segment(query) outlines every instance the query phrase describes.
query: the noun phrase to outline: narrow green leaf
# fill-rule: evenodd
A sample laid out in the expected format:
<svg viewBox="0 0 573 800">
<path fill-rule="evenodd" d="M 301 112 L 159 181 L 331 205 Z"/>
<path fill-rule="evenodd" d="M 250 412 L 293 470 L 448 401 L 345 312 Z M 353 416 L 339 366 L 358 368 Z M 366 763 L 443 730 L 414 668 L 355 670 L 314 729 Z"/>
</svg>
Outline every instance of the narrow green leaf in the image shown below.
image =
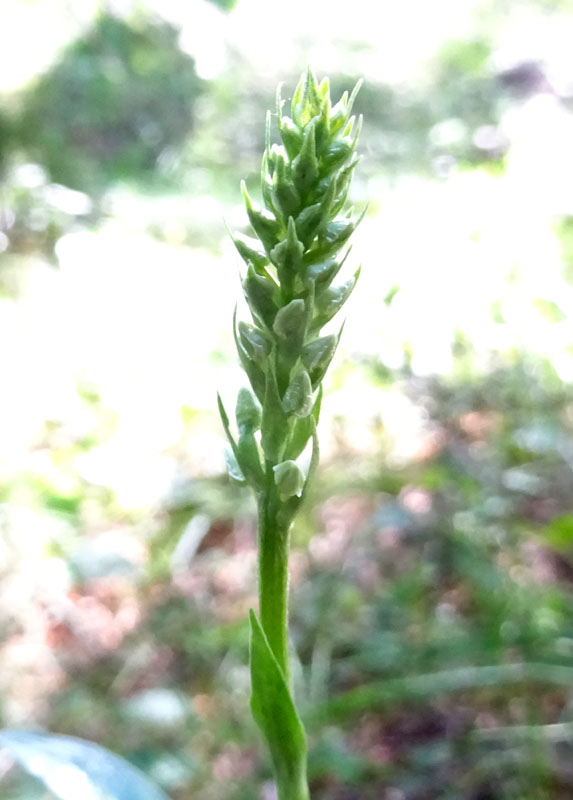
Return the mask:
<svg viewBox="0 0 573 800">
<path fill-rule="evenodd" d="M 299 274 L 303 263 L 304 245 L 298 240 L 295 223 L 293 218 L 289 217 L 288 222 L 286 238 L 275 247 L 270 253 L 272 263 L 276 266 L 281 288 L 288 296 L 291 292 L 294 281 L 294 277 Z"/>
<path fill-rule="evenodd" d="M 308 796 L 306 777 L 306 738 L 302 723 L 298 715 L 284 676 L 271 649 L 266 636 L 252 609 L 250 615 L 251 630 L 250 655 L 251 680 L 252 684 L 251 709 L 254 717 L 264 736 L 270 751 L 277 778 L 277 782 L 282 791 L 281 800 L 291 798 L 298 800 L 305 800 Z"/>
</svg>

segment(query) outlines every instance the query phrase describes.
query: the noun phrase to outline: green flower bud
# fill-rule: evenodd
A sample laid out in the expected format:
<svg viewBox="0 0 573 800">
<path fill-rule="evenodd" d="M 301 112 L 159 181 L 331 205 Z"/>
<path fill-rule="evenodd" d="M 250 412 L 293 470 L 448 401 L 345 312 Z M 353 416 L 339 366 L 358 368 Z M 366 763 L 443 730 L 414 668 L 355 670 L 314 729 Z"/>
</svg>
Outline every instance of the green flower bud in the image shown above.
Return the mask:
<svg viewBox="0 0 573 800">
<path fill-rule="evenodd" d="M 299 152 L 303 141 L 303 135 L 301 131 L 290 118 L 285 116 L 279 120 L 279 130 L 281 138 L 289 159 L 293 160 Z"/>
<path fill-rule="evenodd" d="M 233 320 L 233 334 L 240 361 L 247 374 L 250 383 L 257 397 L 262 401 L 265 392 L 266 382 L 264 369 L 265 365 L 264 359 L 257 359 L 253 357 L 252 352 L 249 347 L 245 347 L 244 342 L 250 345 L 249 336 L 242 335 L 236 324 L 236 310 Z M 242 326 L 247 329 L 247 333 L 254 332 L 255 337 L 261 337 L 265 341 L 260 331 L 252 326 L 240 322 L 238 327 Z M 270 350 L 270 343 L 266 345 Z"/>
<path fill-rule="evenodd" d="M 226 445 L 224 449 L 224 454 L 227 471 L 230 478 L 237 483 L 245 486 L 246 482 L 245 476 L 239 466 L 233 451 L 229 445 Z"/>
<path fill-rule="evenodd" d="M 357 95 L 362 85 L 363 81 L 361 78 L 355 86 L 349 98 L 347 92 L 344 93 L 340 101 L 333 107 L 330 120 L 331 122 L 331 131 L 333 134 L 343 127 L 350 116 Z"/>
<path fill-rule="evenodd" d="M 285 159 L 282 155 L 276 161 L 271 193 L 272 200 L 274 204 L 280 211 L 285 219 L 297 214 L 300 208 L 301 201 L 300 196 L 290 177 L 287 172 L 287 167 Z"/>
<path fill-rule="evenodd" d="M 335 140 L 328 149 L 324 157 L 323 163 L 324 169 L 330 172 L 339 168 L 346 162 L 353 152 L 353 148 L 351 142 L 344 138 Z"/>
<path fill-rule="evenodd" d="M 323 220 L 323 203 L 319 202 L 304 209 L 295 220 L 297 236 L 299 240 L 303 243 L 305 247 L 309 247 L 313 240 L 319 232 L 320 227 Z"/>
<path fill-rule="evenodd" d="M 280 236 L 280 226 L 273 214 L 265 210 L 261 210 L 254 206 L 246 188 L 246 184 L 242 180 L 241 188 L 245 202 L 248 216 L 252 227 L 264 246 L 265 250 L 269 251 L 278 243 Z"/>
<path fill-rule="evenodd" d="M 237 250 L 247 265 L 252 263 L 257 271 L 261 271 L 269 262 L 268 257 L 256 246 L 259 244 L 258 240 L 246 236 L 242 234 L 234 234 L 233 241 Z"/>
<path fill-rule="evenodd" d="M 244 322 L 239 322 L 238 329 L 240 342 L 249 357 L 259 366 L 263 367 L 270 351 L 271 347 L 270 343 L 260 330 L 249 324 Z"/>
<path fill-rule="evenodd" d="M 260 458 L 259 447 L 253 433 L 249 431 L 246 431 L 241 434 L 237 447 L 237 457 L 239 466 L 247 481 L 253 487 L 257 487 L 261 485 L 263 481 L 263 471 Z"/>
<path fill-rule="evenodd" d="M 319 235 L 330 215 L 330 211 L 337 189 L 337 185 L 336 178 L 331 178 L 328 182 L 320 202 L 312 205 L 303 210 L 300 215 L 296 218 L 296 226 L 299 239 L 304 243 L 306 247 L 310 246 L 315 237 Z"/>
<path fill-rule="evenodd" d="M 295 123 L 302 127 L 308 124 L 309 121 L 320 113 L 321 103 L 321 99 L 317 82 L 315 77 L 309 67 L 306 73 L 302 76 L 295 90 L 292 101 L 291 111 L 291 115 Z"/>
<path fill-rule="evenodd" d="M 295 374 L 290 383 L 283 398 L 283 408 L 287 414 L 300 418 L 306 417 L 311 413 L 313 406 L 313 391 L 311 381 L 307 371 L 303 369 Z"/>
<path fill-rule="evenodd" d="M 291 216 L 288 222 L 287 237 L 281 242 L 271 251 L 270 255 L 272 262 L 277 268 L 281 282 L 283 274 L 287 279 L 290 275 L 291 280 L 294 275 L 300 272 L 303 261 L 304 245 L 298 240 L 295 222 Z"/>
<path fill-rule="evenodd" d="M 273 324 L 273 330 L 279 338 L 285 341 L 302 338 L 304 335 L 306 316 L 305 302 L 301 299 L 295 299 L 286 306 L 280 309 L 277 314 Z"/>
<path fill-rule="evenodd" d="M 271 329 L 277 311 L 277 307 L 274 298 L 277 287 L 273 280 L 269 277 L 262 276 L 257 274 L 251 264 L 248 270 L 247 275 L 243 283 L 243 287 L 246 298 L 253 314 L 261 320 Z"/>
<path fill-rule="evenodd" d="M 300 497 L 304 486 L 305 478 L 303 472 L 295 461 L 289 460 L 281 463 L 273 467 L 275 483 L 279 491 L 279 496 L 283 501 L 295 496 Z"/>
<path fill-rule="evenodd" d="M 313 252 L 318 256 L 326 257 L 336 252 L 343 246 L 357 226 L 359 220 L 357 221 L 349 219 L 339 219 L 327 224 L 323 229 Z"/>
<path fill-rule="evenodd" d="M 329 284 L 336 276 L 342 267 L 348 255 L 349 251 L 348 249 L 341 259 L 333 258 L 325 260 L 321 260 L 308 264 L 306 271 L 306 282 L 310 281 L 314 282 L 317 289 Z"/>
<path fill-rule="evenodd" d="M 317 298 L 315 307 L 316 313 L 312 325 L 312 330 L 318 330 L 330 321 L 342 307 L 352 292 L 355 286 L 361 270 L 357 270 L 354 276 L 342 285 L 335 287 L 330 287 L 321 292 Z"/>
<path fill-rule="evenodd" d="M 315 184 L 318 178 L 319 172 L 318 161 L 316 156 L 315 125 L 314 120 L 305 127 L 302 146 L 298 154 L 292 163 L 292 178 L 298 190 L 305 197 Z"/>
<path fill-rule="evenodd" d="M 332 133 L 336 133 L 345 123 L 348 116 L 348 91 L 345 91 L 339 101 L 332 108 L 330 119 Z"/>
<path fill-rule="evenodd" d="M 312 386 L 315 387 L 320 383 L 332 359 L 338 343 L 338 336 L 330 335 L 315 339 L 304 347 L 302 353 L 302 361 L 308 372 L 311 379 Z"/>
<path fill-rule="evenodd" d="M 236 418 L 240 434 L 247 431 L 252 432 L 260 429 L 262 410 L 260 404 L 248 388 L 243 387 L 239 391 L 236 406 Z"/>
</svg>

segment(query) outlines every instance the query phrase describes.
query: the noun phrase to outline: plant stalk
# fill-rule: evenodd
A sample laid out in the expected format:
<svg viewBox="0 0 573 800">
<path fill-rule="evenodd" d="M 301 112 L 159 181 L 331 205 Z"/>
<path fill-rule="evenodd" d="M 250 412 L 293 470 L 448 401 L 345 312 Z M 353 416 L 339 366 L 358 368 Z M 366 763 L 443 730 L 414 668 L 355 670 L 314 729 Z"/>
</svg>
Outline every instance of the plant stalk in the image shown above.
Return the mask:
<svg viewBox="0 0 573 800">
<path fill-rule="evenodd" d="M 278 508 L 276 492 L 271 484 L 268 492 L 261 495 L 258 502 L 259 590 L 259 609 L 261 625 L 288 685 L 290 685 L 290 674 L 288 650 L 288 569 L 289 525 L 281 525 L 278 520 Z"/>
<path fill-rule="evenodd" d="M 273 479 L 272 463 L 267 462 L 267 490 L 259 496 L 258 506 L 259 586 L 259 615 L 262 628 L 287 684 L 291 688 L 288 641 L 288 553 L 291 522 L 281 521 L 279 513 L 280 505 Z M 275 777 L 279 800 L 310 800 L 310 796 L 305 771 L 293 770 L 285 770 L 283 764 L 275 763 Z"/>
</svg>

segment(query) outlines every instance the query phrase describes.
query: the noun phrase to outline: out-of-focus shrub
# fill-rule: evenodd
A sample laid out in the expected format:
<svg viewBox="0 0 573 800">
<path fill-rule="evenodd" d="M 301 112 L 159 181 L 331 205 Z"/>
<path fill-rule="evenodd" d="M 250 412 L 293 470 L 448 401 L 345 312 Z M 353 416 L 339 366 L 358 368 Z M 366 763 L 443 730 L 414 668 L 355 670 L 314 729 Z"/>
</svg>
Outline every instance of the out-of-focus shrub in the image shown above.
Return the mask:
<svg viewBox="0 0 573 800">
<path fill-rule="evenodd" d="M 166 163 L 188 136 L 192 122 L 194 101 L 201 89 L 201 82 L 196 73 L 193 59 L 178 48 L 176 29 L 167 23 L 145 17 L 127 21 L 108 14 L 101 14 L 88 31 L 65 50 L 60 61 L 39 79 L 29 91 L 20 120 L 21 141 L 33 159 L 47 167 L 52 180 L 76 189 L 98 191 L 114 180 L 135 180 L 150 176 L 161 162 Z"/>
</svg>

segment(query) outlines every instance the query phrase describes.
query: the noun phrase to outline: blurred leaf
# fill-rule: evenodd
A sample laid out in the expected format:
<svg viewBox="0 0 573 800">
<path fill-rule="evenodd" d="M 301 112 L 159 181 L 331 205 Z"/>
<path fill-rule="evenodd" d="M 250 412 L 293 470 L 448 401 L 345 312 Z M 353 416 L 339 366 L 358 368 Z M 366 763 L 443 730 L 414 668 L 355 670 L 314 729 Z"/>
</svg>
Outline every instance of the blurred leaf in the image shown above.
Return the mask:
<svg viewBox="0 0 573 800">
<path fill-rule="evenodd" d="M 553 519 L 546 529 L 544 538 L 546 543 L 559 550 L 567 550 L 573 546 L 573 514 L 566 514 Z"/>
<path fill-rule="evenodd" d="M 556 302 L 545 298 L 538 298 L 533 301 L 533 305 L 540 315 L 551 322 L 561 322 L 566 320 L 567 316 Z"/>
<path fill-rule="evenodd" d="M 167 23 L 144 16 L 132 23 L 103 12 L 90 29 L 64 51 L 59 62 L 39 78 L 26 95 L 18 132 L 30 155 L 48 169 L 51 179 L 70 187 L 96 193 L 114 180 L 137 180 L 156 170 L 165 156 L 172 158 L 174 150 L 182 145 L 191 130 L 194 100 L 203 85 L 196 74 L 193 59 L 179 49 L 177 29 Z"/>
<path fill-rule="evenodd" d="M 41 780 L 49 790 L 62 800 L 160 800 L 168 800 L 165 793 L 153 786 L 140 771 L 123 759 L 95 744 L 72 737 L 24 731 L 7 730 L 0 732 L 0 744 L 25 770 Z"/>
</svg>

